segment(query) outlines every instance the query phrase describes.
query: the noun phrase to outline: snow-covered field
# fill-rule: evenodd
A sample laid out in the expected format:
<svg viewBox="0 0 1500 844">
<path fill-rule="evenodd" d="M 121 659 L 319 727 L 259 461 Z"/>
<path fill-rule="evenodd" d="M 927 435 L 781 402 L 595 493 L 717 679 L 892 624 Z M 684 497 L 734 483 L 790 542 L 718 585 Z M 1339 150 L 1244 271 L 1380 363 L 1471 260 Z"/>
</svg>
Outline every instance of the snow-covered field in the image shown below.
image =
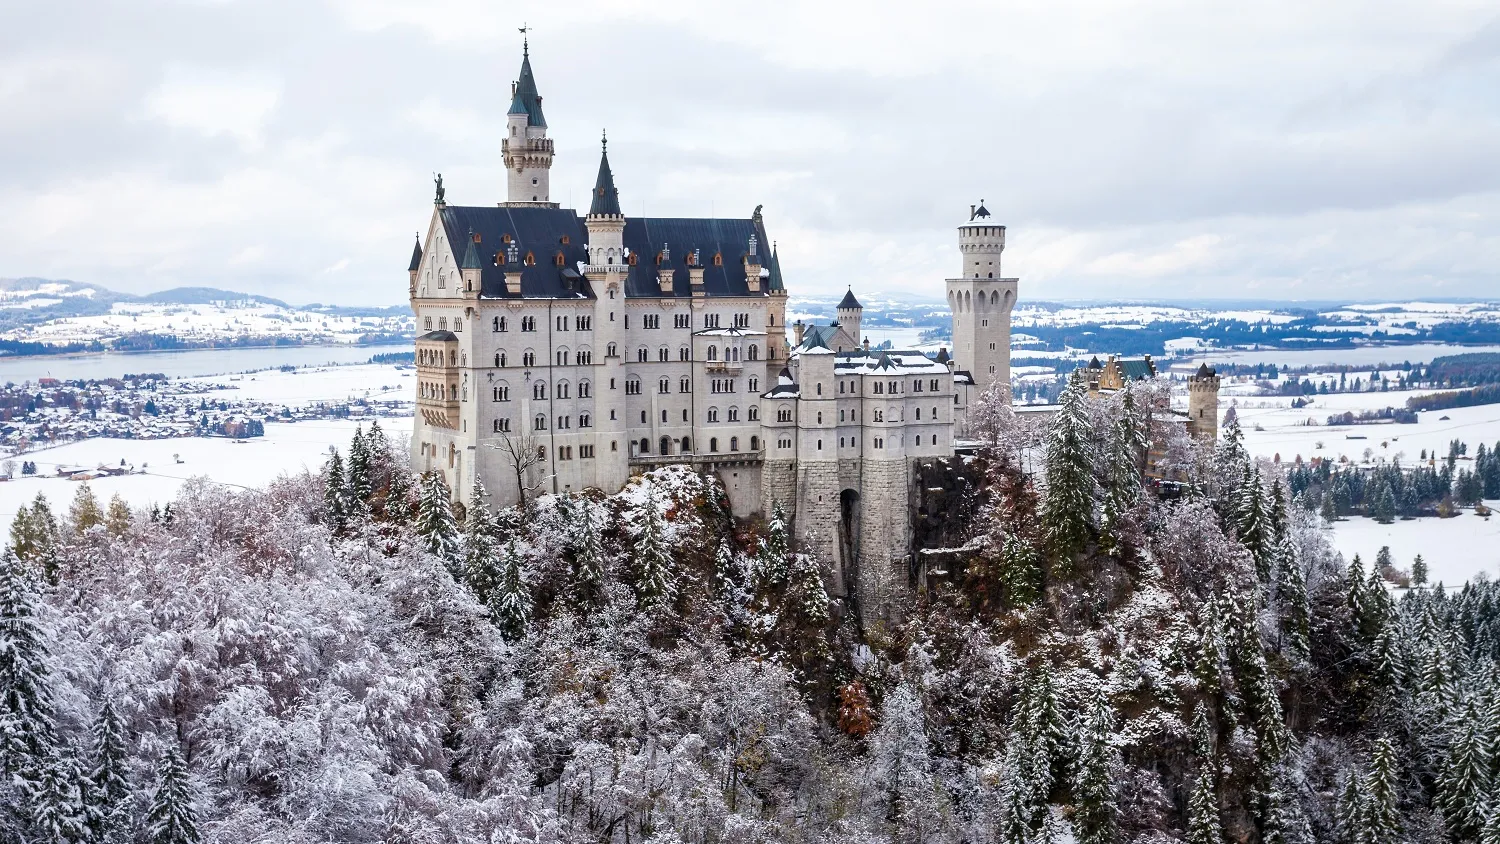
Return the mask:
<svg viewBox="0 0 1500 844">
<path fill-rule="evenodd" d="M 316 403 L 336 403 L 358 399 L 411 402 L 415 394 L 413 369 L 400 369 L 390 364 L 366 364 L 361 365 L 300 368 L 291 372 L 272 370 L 240 375 L 214 376 L 189 380 L 204 386 L 206 397 L 231 401 L 240 400 L 271 402 L 294 406 Z"/>
<path fill-rule="evenodd" d="M 326 458 L 330 445 L 345 451 L 358 422 L 327 420 L 291 424 L 267 423 L 265 437 L 238 442 L 224 438 L 190 438 L 155 440 L 92 439 L 31 452 L 24 457 L 37 463 L 38 474 L 0 483 L 0 524 L 8 525 L 20 505 L 31 501 L 38 492 L 45 493 L 55 512 L 65 511 L 80 483 L 54 477 L 59 465 L 77 466 L 118 465 L 123 458 L 130 467 L 145 468 L 145 473 L 98 479 L 87 482 L 102 503 L 118 492 L 132 506 L 142 507 L 169 502 L 188 478 L 204 475 L 214 481 L 236 487 L 262 487 L 280 476 L 318 470 Z M 410 416 L 379 420 L 396 448 L 403 448 L 412 426 Z"/>
<path fill-rule="evenodd" d="M 1329 537 L 1333 545 L 1349 560 L 1358 553 L 1364 562 L 1366 572 L 1382 546 L 1391 548 L 1393 563 L 1399 568 L 1409 570 L 1414 557 L 1420 553 L 1428 564 L 1430 582 L 1455 585 L 1482 573 L 1493 579 L 1500 578 L 1500 517 L 1483 518 L 1466 511 L 1461 515 L 1448 519 L 1428 517 L 1384 525 L 1370 518 L 1356 517 L 1334 523 Z M 1487 502 L 1493 508 L 1500 503 Z"/>
<path fill-rule="evenodd" d="M 302 342 L 353 343 L 367 334 L 411 332 L 414 328 L 413 317 L 364 317 L 336 316 L 249 301 L 194 304 L 114 303 L 109 314 L 58 318 L 40 324 L 17 328 L 0 335 L 9 340 L 57 343 L 107 341 L 134 334 L 171 335 L 187 341 L 223 340 L 247 336 L 261 338 L 291 338 Z"/>
</svg>

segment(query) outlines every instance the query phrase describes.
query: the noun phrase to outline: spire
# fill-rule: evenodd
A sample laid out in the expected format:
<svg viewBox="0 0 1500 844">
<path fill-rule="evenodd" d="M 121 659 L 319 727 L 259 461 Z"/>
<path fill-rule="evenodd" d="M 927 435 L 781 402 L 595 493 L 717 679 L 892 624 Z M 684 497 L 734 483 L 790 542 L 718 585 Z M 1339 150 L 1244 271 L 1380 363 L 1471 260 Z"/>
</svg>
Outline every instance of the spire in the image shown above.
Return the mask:
<svg viewBox="0 0 1500 844">
<path fill-rule="evenodd" d="M 768 289 L 772 292 L 784 292 L 785 288 L 779 264 L 779 258 L 775 243 L 773 240 L 773 251 L 769 268 L 770 274 Z"/>
<path fill-rule="evenodd" d="M 852 293 L 852 285 L 847 291 L 845 295 L 837 307 L 838 310 L 851 309 L 862 310 L 862 307 Z"/>
<path fill-rule="evenodd" d="M 469 231 L 468 245 L 460 265 L 460 270 L 475 269 L 482 269 L 482 264 L 480 260 L 477 245 L 477 241 L 471 228 Z"/>
<path fill-rule="evenodd" d="M 415 242 L 414 248 L 409 267 L 409 272 L 415 272 L 420 269 L 422 258 L 422 246 L 419 236 Z"/>
<path fill-rule="evenodd" d="M 529 44 L 523 43 L 523 60 L 519 78 L 515 87 L 510 113 L 521 113 L 516 110 L 518 105 L 523 108 L 528 115 L 528 125 L 545 128 L 546 124 L 541 105 L 542 99 L 538 93 L 535 79 L 529 60 Z"/>
<path fill-rule="evenodd" d="M 607 135 L 601 139 L 601 160 L 589 214 L 590 216 L 605 215 L 621 216 L 622 214 L 611 170 L 607 156 Z"/>
</svg>

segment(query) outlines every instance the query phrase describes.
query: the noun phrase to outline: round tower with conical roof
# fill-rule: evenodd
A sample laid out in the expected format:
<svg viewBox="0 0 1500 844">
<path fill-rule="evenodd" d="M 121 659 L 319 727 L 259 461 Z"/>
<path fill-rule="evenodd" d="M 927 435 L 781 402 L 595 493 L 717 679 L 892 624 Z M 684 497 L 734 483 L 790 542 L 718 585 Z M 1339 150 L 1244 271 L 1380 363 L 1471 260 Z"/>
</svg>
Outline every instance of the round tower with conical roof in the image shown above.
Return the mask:
<svg viewBox="0 0 1500 844">
<path fill-rule="evenodd" d="M 523 44 L 523 61 L 519 78 L 512 86 L 512 97 L 507 116 L 507 133 L 502 143 L 502 157 L 507 173 L 507 205 L 538 205 L 556 207 L 550 200 L 550 168 L 554 155 L 553 141 L 547 137 L 547 127 L 529 58 L 529 44 Z"/>
<path fill-rule="evenodd" d="M 953 353 L 957 370 L 967 370 L 982 391 L 995 383 L 1010 384 L 1010 314 L 1015 304 L 1018 290 L 1018 279 L 1002 277 L 1001 258 L 1005 245 L 1005 226 L 998 224 L 981 201 L 977 206 L 970 206 L 969 219 L 958 228 L 962 267 L 961 276 L 946 280 L 947 296 L 953 322 Z"/>
<path fill-rule="evenodd" d="M 862 337 L 861 331 L 862 307 L 852 292 L 852 285 L 836 308 L 836 314 L 839 325 L 845 329 L 852 339 L 856 347 L 861 343 Z"/>
</svg>

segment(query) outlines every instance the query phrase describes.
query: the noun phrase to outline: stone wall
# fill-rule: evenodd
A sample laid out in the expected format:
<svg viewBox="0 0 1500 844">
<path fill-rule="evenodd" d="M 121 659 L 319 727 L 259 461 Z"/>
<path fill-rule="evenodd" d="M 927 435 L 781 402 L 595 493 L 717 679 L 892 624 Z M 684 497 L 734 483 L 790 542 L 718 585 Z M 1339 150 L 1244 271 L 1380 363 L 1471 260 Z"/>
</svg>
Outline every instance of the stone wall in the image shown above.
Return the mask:
<svg viewBox="0 0 1500 844">
<path fill-rule="evenodd" d="M 840 518 L 840 491 L 837 461 L 832 460 L 802 460 L 797 463 L 797 485 L 794 529 L 797 540 L 818 559 L 833 562 L 828 590 L 835 597 L 845 597 L 848 593 L 850 561 L 845 561 L 839 547 L 838 531 Z"/>
<path fill-rule="evenodd" d="M 855 588 L 862 621 L 867 625 L 877 621 L 898 622 L 909 604 L 912 593 L 909 580 L 910 520 L 906 512 L 910 479 L 910 464 L 904 460 L 864 460 L 860 505 L 861 532 Z"/>
</svg>

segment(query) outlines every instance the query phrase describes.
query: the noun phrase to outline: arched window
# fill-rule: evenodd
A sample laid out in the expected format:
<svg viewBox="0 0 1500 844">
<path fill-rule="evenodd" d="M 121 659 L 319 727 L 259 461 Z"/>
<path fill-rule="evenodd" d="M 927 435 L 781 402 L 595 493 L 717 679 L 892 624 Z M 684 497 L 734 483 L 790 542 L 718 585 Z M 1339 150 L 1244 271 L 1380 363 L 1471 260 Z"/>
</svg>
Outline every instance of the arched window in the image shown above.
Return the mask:
<svg viewBox="0 0 1500 844">
<path fill-rule="evenodd" d="M 752 436 L 750 439 L 750 451 L 756 451 L 760 450 L 759 440 L 758 436 Z"/>
<path fill-rule="evenodd" d="M 690 378 L 684 376 L 679 379 L 679 392 L 684 393 L 690 392 Z"/>
<path fill-rule="evenodd" d="M 534 419 L 534 430 L 541 431 L 546 430 L 547 424 L 547 419 L 545 414 L 537 413 Z"/>
<path fill-rule="evenodd" d="M 729 407 L 727 418 L 729 422 L 735 422 L 739 421 L 739 411 L 738 407 Z"/>
<path fill-rule="evenodd" d="M 690 347 L 685 345 L 680 347 L 679 352 L 679 360 L 685 362 L 691 360 L 691 354 Z"/>
<path fill-rule="evenodd" d="M 537 400 L 545 400 L 547 396 L 547 389 L 546 382 L 542 381 L 536 381 L 533 385 L 533 398 Z"/>
<path fill-rule="evenodd" d="M 738 437 L 731 437 L 729 441 L 729 451 L 734 452 L 738 451 Z"/>
<path fill-rule="evenodd" d="M 716 346 L 710 345 L 707 350 L 707 360 L 712 361 L 718 360 L 718 351 Z"/>
<path fill-rule="evenodd" d="M 659 378 L 658 388 L 658 392 L 662 394 L 670 393 L 670 380 L 666 377 Z"/>
<path fill-rule="evenodd" d="M 707 412 L 707 421 L 712 423 L 719 421 L 719 412 L 717 408 L 709 408 Z"/>
<path fill-rule="evenodd" d="M 499 368 L 507 366 L 507 357 L 505 352 L 502 351 L 495 354 L 495 367 Z"/>
<path fill-rule="evenodd" d="M 662 436 L 659 440 L 658 447 L 659 445 L 659 453 L 663 455 L 668 455 L 670 452 L 670 437 Z"/>
<path fill-rule="evenodd" d="M 607 346 L 607 357 L 617 357 L 617 348 L 615 343 L 608 343 Z"/>
<path fill-rule="evenodd" d="M 637 357 L 638 362 L 647 362 L 649 359 L 649 351 L 645 346 L 638 348 Z"/>
<path fill-rule="evenodd" d="M 748 349 L 747 358 L 751 361 L 755 361 L 759 360 L 758 344 L 751 344 Z"/>
<path fill-rule="evenodd" d="M 681 452 L 691 452 L 691 446 L 690 437 L 684 436 L 681 441 Z"/>
<path fill-rule="evenodd" d="M 641 454 L 650 454 L 650 443 L 649 438 L 643 438 L 640 439 L 638 448 Z"/>
<path fill-rule="evenodd" d="M 748 408 L 747 417 L 749 421 L 758 421 L 759 418 L 758 407 L 753 405 Z"/>
<path fill-rule="evenodd" d="M 718 442 L 717 438 L 711 438 L 709 448 L 710 452 L 718 453 Z"/>
</svg>

